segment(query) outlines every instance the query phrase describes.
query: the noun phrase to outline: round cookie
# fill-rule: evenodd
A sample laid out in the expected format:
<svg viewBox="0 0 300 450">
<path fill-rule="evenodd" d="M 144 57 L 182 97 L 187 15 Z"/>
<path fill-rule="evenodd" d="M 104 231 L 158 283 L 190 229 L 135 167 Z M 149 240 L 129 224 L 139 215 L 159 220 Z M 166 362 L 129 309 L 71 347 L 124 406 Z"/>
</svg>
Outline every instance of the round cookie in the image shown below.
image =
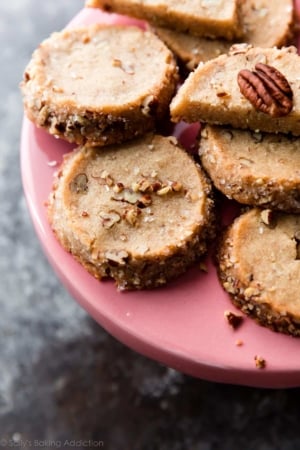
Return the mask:
<svg viewBox="0 0 300 450">
<path fill-rule="evenodd" d="M 300 336 L 300 289 L 299 285 L 300 273 L 300 215 L 288 214 L 255 208 L 236 218 L 232 225 L 228 227 L 220 243 L 218 254 L 218 264 L 220 280 L 225 290 L 229 293 L 233 303 L 245 313 L 262 325 L 277 331 L 295 336 Z"/>
<path fill-rule="evenodd" d="M 171 52 L 167 48 L 153 33 L 131 26 L 107 26 L 98 24 L 80 28 L 64 30 L 53 34 L 36 49 L 25 71 L 21 87 L 26 115 L 37 125 L 44 128 L 52 134 L 56 136 L 78 144 L 105 145 L 122 142 L 140 135 L 156 127 L 156 123 L 165 117 L 178 80 L 177 67 Z"/>
<path fill-rule="evenodd" d="M 102 148 L 83 146 L 68 155 L 58 173 L 49 202 L 48 214 L 51 225 L 59 241 L 91 274 L 100 279 L 107 277 L 114 278 L 119 289 L 146 289 L 162 285 L 170 279 L 180 275 L 206 252 L 208 239 L 214 235 L 214 216 L 210 185 L 201 169 L 185 151 L 179 147 L 174 137 L 168 138 L 149 134 L 141 138 L 119 145 Z"/>
<path fill-rule="evenodd" d="M 206 126 L 202 131 L 199 150 L 202 164 L 212 180 L 216 188 L 228 197 L 244 204 L 282 210 L 295 213 L 300 213 L 300 140 L 289 135 L 261 133 L 216 126 Z"/>
</svg>

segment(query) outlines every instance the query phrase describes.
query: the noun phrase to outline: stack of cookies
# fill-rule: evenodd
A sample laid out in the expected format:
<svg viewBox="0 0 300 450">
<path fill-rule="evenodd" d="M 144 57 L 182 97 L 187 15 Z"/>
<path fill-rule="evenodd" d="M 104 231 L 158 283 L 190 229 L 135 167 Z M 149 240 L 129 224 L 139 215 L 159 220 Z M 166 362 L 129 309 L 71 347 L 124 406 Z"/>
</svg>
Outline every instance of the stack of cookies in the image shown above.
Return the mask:
<svg viewBox="0 0 300 450">
<path fill-rule="evenodd" d="M 202 129 L 199 151 L 201 162 L 216 188 L 226 196 L 248 207 L 228 228 L 221 239 L 218 252 L 218 265 L 220 280 L 236 306 L 263 325 L 282 332 L 300 336 L 300 293 L 299 289 L 300 265 L 300 60 L 295 47 L 281 48 L 260 48 L 242 44 L 231 47 L 229 53 L 202 64 L 188 77 L 172 101 L 171 112 L 174 121 L 183 120 L 190 122 L 201 121 L 204 125 Z"/>
<path fill-rule="evenodd" d="M 181 67 L 188 71 L 192 70 L 197 67 L 200 62 L 204 62 L 227 52 L 233 44 L 240 42 L 246 42 L 254 46 L 263 47 L 283 46 L 290 42 L 294 33 L 294 11 L 293 0 L 238 0 L 220 0 L 216 1 L 208 0 L 191 0 L 183 2 L 173 1 L 158 2 L 154 0 L 141 1 L 137 0 L 86 0 L 86 6 L 97 7 L 106 11 L 124 14 L 146 20 L 160 37 L 175 54 Z"/>
<path fill-rule="evenodd" d="M 218 248 L 218 265 L 220 280 L 236 306 L 263 325 L 275 330 L 296 336 L 300 335 L 300 298 L 298 284 L 300 273 L 300 81 L 299 73 L 300 60 L 295 47 L 278 48 L 290 44 L 293 37 L 295 20 L 293 0 L 267 2 L 266 0 L 179 2 L 169 1 L 164 4 L 149 0 L 142 2 L 138 0 L 87 0 L 87 5 L 147 20 L 158 35 L 172 51 L 181 65 L 189 75 L 171 102 L 170 111 L 173 122 L 185 121 L 189 123 L 202 122 L 202 130 L 199 149 L 201 163 L 216 189 L 247 208 L 224 233 Z"/>
<path fill-rule="evenodd" d="M 162 27 L 156 27 L 157 33 L 161 38 L 173 51 L 185 71 L 190 71 L 197 67 L 200 62 L 205 62 L 229 51 L 230 47 L 237 43 L 247 43 L 257 47 L 262 47 L 266 48 L 275 46 L 279 47 L 286 45 L 292 41 L 294 33 L 294 17 L 293 0 L 249 0 L 243 0 L 236 4 L 239 9 L 239 19 L 242 30 L 242 36 L 235 36 L 235 38 L 230 40 L 224 38 L 200 37 L 195 35 L 179 32 L 173 29 Z"/>
<path fill-rule="evenodd" d="M 27 116 L 38 126 L 57 137 L 80 146 L 66 156 L 56 176 L 48 207 L 49 221 L 60 243 L 96 278 L 113 277 L 119 290 L 154 288 L 183 273 L 206 253 L 210 240 L 215 236 L 215 217 L 212 185 L 225 196 L 248 208 L 225 231 L 218 247 L 218 264 L 220 280 L 236 306 L 267 327 L 296 336 L 300 335 L 300 298 L 298 284 L 300 269 L 300 61 L 295 47 L 277 48 L 288 43 L 293 35 L 294 13 L 292 0 L 268 2 L 264 0 L 199 1 L 158 3 L 153 0 L 87 0 L 86 5 L 143 19 L 150 24 L 142 29 L 132 26 L 96 25 L 56 32 L 38 47 L 26 69 L 21 87 Z M 199 152 L 202 167 L 180 146 L 174 137 L 157 134 L 169 118 L 174 122 L 202 123 Z M 178 81 L 178 61 L 190 73 L 176 93 Z"/>
<path fill-rule="evenodd" d="M 211 185 L 203 171 L 190 155 L 179 145 L 174 137 L 156 134 L 158 127 L 168 118 L 169 106 L 178 82 L 178 68 L 173 54 L 153 32 L 130 26 L 111 25 L 107 26 L 97 24 L 54 33 L 36 49 L 25 71 L 21 86 L 26 114 L 34 123 L 56 137 L 78 145 L 77 149 L 67 155 L 57 174 L 49 201 L 48 212 L 49 221 L 60 243 L 92 274 L 99 279 L 110 277 L 116 281 L 118 289 L 147 289 L 163 285 L 169 280 L 177 277 L 206 253 L 209 240 L 214 236 L 214 205 Z"/>
</svg>

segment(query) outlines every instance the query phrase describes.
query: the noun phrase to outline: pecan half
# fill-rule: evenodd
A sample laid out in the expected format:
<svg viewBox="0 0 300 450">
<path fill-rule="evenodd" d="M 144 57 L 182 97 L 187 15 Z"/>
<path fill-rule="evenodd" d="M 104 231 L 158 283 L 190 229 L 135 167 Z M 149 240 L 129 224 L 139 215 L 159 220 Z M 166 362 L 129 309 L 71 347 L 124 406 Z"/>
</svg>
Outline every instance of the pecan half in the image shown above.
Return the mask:
<svg viewBox="0 0 300 450">
<path fill-rule="evenodd" d="M 293 92 L 288 81 L 283 74 L 273 67 L 262 63 L 256 63 L 254 72 L 246 69 L 239 71 L 237 80 L 240 90 L 244 97 L 248 99 L 254 108 L 273 117 L 281 117 L 289 114 L 293 107 Z"/>
</svg>

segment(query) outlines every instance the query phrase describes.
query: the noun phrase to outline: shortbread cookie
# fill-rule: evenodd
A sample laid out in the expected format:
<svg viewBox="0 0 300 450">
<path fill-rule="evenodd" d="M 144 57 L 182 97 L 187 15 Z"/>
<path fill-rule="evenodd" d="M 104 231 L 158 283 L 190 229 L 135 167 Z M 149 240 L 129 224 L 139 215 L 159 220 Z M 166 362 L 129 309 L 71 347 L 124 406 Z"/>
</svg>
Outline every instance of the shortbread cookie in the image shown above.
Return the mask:
<svg viewBox="0 0 300 450">
<path fill-rule="evenodd" d="M 204 62 L 219 56 L 222 54 L 227 53 L 232 45 L 232 42 L 224 39 L 211 39 L 203 37 L 198 37 L 187 33 L 181 32 L 165 27 L 156 27 L 154 31 L 159 37 L 170 49 L 174 54 L 178 60 L 179 65 L 188 71 L 194 70 L 200 62 Z"/>
<path fill-rule="evenodd" d="M 93 25 L 76 29 L 70 29 L 54 34 L 40 45 L 33 54 L 32 58 L 26 69 L 21 87 L 23 93 L 25 110 L 29 118 L 39 126 L 59 137 L 78 144 L 87 143 L 100 146 L 124 141 L 154 129 L 157 122 L 165 116 L 178 79 L 176 63 L 170 50 L 153 33 L 134 27 Z"/>
<path fill-rule="evenodd" d="M 282 1 L 282 0 L 245 0 L 241 6 L 241 16 L 245 32 L 240 41 L 259 47 L 271 47 L 275 46 L 280 47 L 291 42 L 294 32 L 294 11 L 293 0 Z M 229 51 L 234 42 L 227 41 L 223 39 L 209 39 L 198 37 L 185 33 L 181 33 L 171 29 L 159 27 L 155 30 L 158 35 L 175 54 L 178 58 L 189 70 L 193 70 L 200 62 L 205 62 Z"/>
<path fill-rule="evenodd" d="M 110 277 L 115 279 L 118 289 L 146 289 L 156 287 L 181 274 L 206 252 L 208 239 L 214 234 L 213 201 L 211 197 L 211 186 L 201 169 L 187 153 L 177 145 L 176 139 L 157 136 L 151 134 L 120 145 L 102 148 L 100 152 L 97 147 L 84 146 L 68 155 L 59 171 L 49 203 L 49 219 L 59 242 L 93 275 L 99 279 Z"/>
<path fill-rule="evenodd" d="M 282 210 L 296 213 L 300 213 L 300 139 L 282 134 L 255 132 L 208 125 L 202 130 L 199 152 L 202 164 L 212 180 L 216 188 L 228 197 L 234 199 L 240 203 L 250 205 Z"/>
<path fill-rule="evenodd" d="M 169 0 L 159 1 L 153 0 L 86 0 L 86 6 L 93 7 L 97 7 L 109 12 L 115 12 L 146 20 L 153 24 L 172 28 L 199 36 L 218 37 L 223 37 L 227 39 L 234 39 L 242 36 L 244 31 L 241 24 L 240 17 L 240 8 L 241 0 L 222 0 L 218 1 L 204 0 L 200 1 L 196 0 L 183 1 Z"/>
<path fill-rule="evenodd" d="M 295 135 L 300 135 L 300 79 L 299 75 L 300 63 L 300 58 L 295 47 L 263 49 L 243 44 L 232 46 L 229 55 L 223 55 L 199 66 L 185 81 L 172 101 L 171 106 L 171 113 L 174 121 L 184 120 L 188 122 L 196 122 L 200 121 L 217 124 L 231 125 L 237 128 L 246 128 L 259 131 L 291 133 Z M 283 92 L 283 85 L 290 90 Z M 266 73 L 262 74 L 263 69 Z"/>
<path fill-rule="evenodd" d="M 300 337 L 300 215 L 296 215 L 281 213 L 275 213 L 271 214 L 270 210 L 261 210 L 255 208 L 238 217 L 227 230 L 221 242 L 218 256 L 219 262 L 219 274 L 224 289 L 229 293 L 233 303 L 245 313 L 262 325 L 277 331 Z"/>
</svg>

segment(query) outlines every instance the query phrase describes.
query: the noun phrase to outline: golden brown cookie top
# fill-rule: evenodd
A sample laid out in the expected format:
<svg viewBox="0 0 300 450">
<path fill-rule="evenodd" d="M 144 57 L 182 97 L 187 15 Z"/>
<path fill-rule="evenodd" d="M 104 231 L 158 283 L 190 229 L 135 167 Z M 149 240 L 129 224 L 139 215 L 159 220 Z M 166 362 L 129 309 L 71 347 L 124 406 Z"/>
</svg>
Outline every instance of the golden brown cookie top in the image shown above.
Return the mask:
<svg viewBox="0 0 300 450">
<path fill-rule="evenodd" d="M 293 0 L 289 0 L 284 2 L 277 0 L 271 2 L 268 0 L 245 0 L 241 6 L 241 21 L 243 22 L 244 34 L 240 39 L 240 42 L 245 42 L 258 47 L 266 47 L 281 46 L 289 42 L 293 35 L 294 21 L 294 11 Z M 186 33 L 182 33 L 170 28 L 157 28 L 156 31 L 161 38 L 187 66 L 189 70 L 194 69 L 201 61 L 205 62 L 229 51 L 234 42 L 227 41 L 223 39 L 208 39 L 195 36 Z"/>
<path fill-rule="evenodd" d="M 241 290 L 239 295 L 252 304 L 270 305 L 273 311 L 279 313 L 294 314 L 299 320 L 300 314 L 299 279 L 300 275 L 300 255 L 299 251 L 300 237 L 300 216 L 280 213 L 272 213 L 266 210 L 253 209 L 237 218 L 227 234 L 227 239 L 223 244 L 221 263 L 226 272 L 225 266 L 229 269 L 228 276 L 232 277 L 233 282 Z"/>
<path fill-rule="evenodd" d="M 244 177 L 249 179 L 249 183 L 259 180 L 263 183 L 279 181 L 300 184 L 300 143 L 299 138 L 278 134 L 233 129 L 229 127 L 208 126 L 203 130 L 200 148 L 205 154 L 206 159 L 211 158 L 211 164 L 220 169 L 225 175 L 227 170 L 232 171 L 242 172 Z"/>
<path fill-rule="evenodd" d="M 230 39 L 241 36 L 243 32 L 240 20 L 240 0 L 200 0 L 179 1 L 173 0 L 160 1 L 154 0 L 86 0 L 86 6 L 94 7 L 98 7 L 106 11 L 122 13 L 146 20 L 153 24 L 170 27 L 197 35 L 213 37 L 221 36 Z"/>
<path fill-rule="evenodd" d="M 174 121 L 185 120 L 189 122 L 203 121 L 208 123 L 229 124 L 237 128 L 248 128 L 262 131 L 292 133 L 296 135 L 300 135 L 300 81 L 299 76 L 300 58 L 295 47 L 291 47 L 279 49 L 275 48 L 259 48 L 244 44 L 232 46 L 229 53 L 202 64 L 187 78 L 172 101 L 171 106 L 171 113 Z M 270 113 L 269 102 L 270 96 L 272 102 L 277 102 L 281 89 L 277 82 L 279 78 L 275 73 L 268 75 L 268 82 L 261 77 L 253 82 L 248 82 L 245 77 L 243 81 L 244 85 L 242 90 L 239 81 L 239 74 L 245 71 L 257 73 L 259 64 L 266 64 L 269 68 L 276 69 L 285 78 L 292 91 L 292 98 L 284 94 L 292 104 L 292 111 L 282 117 L 275 117 Z M 251 97 L 256 101 L 255 105 L 248 99 Z M 246 96 L 248 90 L 251 95 Z M 268 93 L 268 100 L 264 99 Z M 273 84 L 272 90 L 269 81 Z M 268 108 L 261 108 L 268 105 Z"/>
<path fill-rule="evenodd" d="M 212 180 L 215 187 L 228 197 L 242 204 L 257 206 L 296 213 L 300 213 L 300 145 L 299 138 L 281 134 L 256 132 L 245 130 L 239 130 L 228 127 L 215 126 L 207 125 L 202 131 L 199 152 L 202 164 Z"/>
<path fill-rule="evenodd" d="M 186 152 L 177 146 L 175 138 L 166 138 L 158 136 L 148 135 L 146 137 L 117 146 L 111 146 L 101 150 L 91 147 L 82 147 L 65 161 L 62 174 L 57 181 L 58 189 L 54 189 L 54 208 L 51 214 L 59 224 L 63 224 L 63 217 L 68 224 L 68 228 L 75 230 L 87 239 L 94 242 L 95 247 L 104 252 L 122 248 L 134 255 L 146 254 L 159 257 L 160 252 L 165 255 L 189 241 L 206 222 L 210 202 L 208 198 L 209 186 L 203 173 Z"/>
<path fill-rule="evenodd" d="M 97 24 L 54 33 L 36 49 L 24 73 L 24 79 L 21 85 L 25 111 L 29 119 L 52 134 L 77 144 L 106 145 L 117 143 L 133 138 L 155 129 L 157 122 L 165 118 L 168 113 L 170 101 L 177 85 L 178 73 L 175 59 L 170 51 L 159 38 L 149 31 L 144 31 L 137 27 L 116 25 L 106 26 Z"/>
<path fill-rule="evenodd" d="M 155 35 L 148 31 L 144 31 L 136 27 L 92 25 L 88 27 L 67 30 L 55 33 L 41 44 L 34 53 L 31 61 L 26 69 L 22 86 L 23 93 L 28 104 L 40 94 L 40 102 L 50 102 L 67 109 L 86 110 L 104 113 L 113 113 L 122 111 L 144 101 L 147 108 L 147 97 L 151 95 L 152 90 L 164 84 L 167 70 L 174 70 L 174 63 L 171 53 Z"/>
<path fill-rule="evenodd" d="M 143 137 L 118 146 L 108 146 L 103 149 L 87 146 L 81 147 L 67 157 L 59 171 L 49 201 L 48 214 L 50 223 L 60 243 L 68 251 L 92 274 L 99 279 L 109 277 L 114 278 L 119 289 L 140 289 L 157 287 L 182 274 L 207 251 L 208 243 L 215 233 L 214 203 L 212 199 L 211 186 L 202 170 L 194 161 L 177 143 L 174 137 L 165 137 L 149 134 Z"/>
</svg>

